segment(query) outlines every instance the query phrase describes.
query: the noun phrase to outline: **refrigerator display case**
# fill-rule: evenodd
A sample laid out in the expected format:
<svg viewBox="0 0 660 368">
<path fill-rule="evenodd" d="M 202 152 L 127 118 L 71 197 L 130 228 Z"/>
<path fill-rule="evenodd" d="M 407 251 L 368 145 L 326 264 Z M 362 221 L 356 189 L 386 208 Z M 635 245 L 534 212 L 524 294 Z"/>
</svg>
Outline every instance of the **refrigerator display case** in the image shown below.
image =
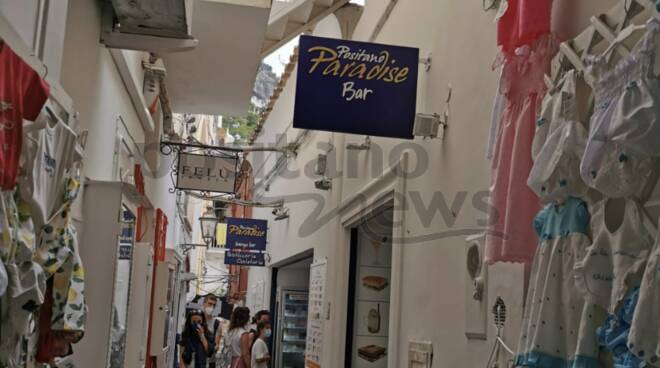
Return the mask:
<svg viewBox="0 0 660 368">
<path fill-rule="evenodd" d="M 304 368 L 304 361 L 308 312 L 308 292 L 306 291 L 281 289 L 278 295 L 278 313 L 276 354 L 275 367 L 280 368 Z"/>
</svg>

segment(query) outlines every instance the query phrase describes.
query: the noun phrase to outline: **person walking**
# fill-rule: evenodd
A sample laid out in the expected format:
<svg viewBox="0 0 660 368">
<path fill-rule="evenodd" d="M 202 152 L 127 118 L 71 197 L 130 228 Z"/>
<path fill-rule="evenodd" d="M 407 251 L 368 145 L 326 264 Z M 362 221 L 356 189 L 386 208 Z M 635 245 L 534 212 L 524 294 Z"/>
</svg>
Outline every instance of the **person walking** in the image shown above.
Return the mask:
<svg viewBox="0 0 660 368">
<path fill-rule="evenodd" d="M 267 340 L 272 336 L 270 321 L 263 320 L 257 324 L 256 339 L 252 346 L 251 355 L 251 368 L 268 368 L 271 358 L 268 347 Z"/>
<path fill-rule="evenodd" d="M 246 329 L 250 319 L 250 312 L 248 308 L 244 307 L 236 307 L 233 311 L 230 322 L 229 330 L 224 336 L 231 348 L 232 356 L 231 368 L 251 368 L 251 353 L 250 349 L 251 345 L 251 339 L 249 331 Z"/>
<path fill-rule="evenodd" d="M 252 342 L 253 345 L 256 340 L 257 340 L 258 335 L 256 334 L 257 330 L 257 326 L 260 322 L 264 321 L 266 322 L 270 322 L 270 315 L 269 311 L 265 310 L 260 310 L 259 313 L 258 311 L 252 321 L 252 324 L 249 325 L 249 330 Z"/>
<path fill-rule="evenodd" d="M 206 325 L 208 330 L 211 334 L 213 338 L 216 348 L 220 346 L 220 342 L 222 335 L 222 330 L 220 320 L 214 313 L 216 309 L 218 302 L 218 298 L 213 294 L 209 294 L 204 297 L 204 302 L 202 306 L 202 309 L 204 312 L 206 320 Z M 216 366 L 216 359 L 214 355 L 213 357 L 209 358 L 208 368 L 223 368 Z"/>
<path fill-rule="evenodd" d="M 207 368 L 207 362 L 209 357 L 213 355 L 215 348 L 215 343 L 212 335 L 208 329 L 206 324 L 205 315 L 202 310 L 193 310 L 188 313 L 185 326 L 179 344 L 181 348 L 180 360 L 179 364 L 180 368 Z"/>
</svg>

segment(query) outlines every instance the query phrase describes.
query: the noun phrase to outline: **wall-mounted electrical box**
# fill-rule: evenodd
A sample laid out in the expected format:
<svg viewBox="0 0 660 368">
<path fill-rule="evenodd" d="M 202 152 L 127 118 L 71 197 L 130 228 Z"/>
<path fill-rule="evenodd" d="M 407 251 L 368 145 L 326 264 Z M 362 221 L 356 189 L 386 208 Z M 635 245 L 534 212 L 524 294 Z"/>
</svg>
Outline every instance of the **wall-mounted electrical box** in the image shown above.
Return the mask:
<svg viewBox="0 0 660 368">
<path fill-rule="evenodd" d="M 432 368 L 433 348 L 432 343 L 428 342 L 423 342 L 409 341 L 408 359 L 409 363 L 407 368 Z"/>
</svg>

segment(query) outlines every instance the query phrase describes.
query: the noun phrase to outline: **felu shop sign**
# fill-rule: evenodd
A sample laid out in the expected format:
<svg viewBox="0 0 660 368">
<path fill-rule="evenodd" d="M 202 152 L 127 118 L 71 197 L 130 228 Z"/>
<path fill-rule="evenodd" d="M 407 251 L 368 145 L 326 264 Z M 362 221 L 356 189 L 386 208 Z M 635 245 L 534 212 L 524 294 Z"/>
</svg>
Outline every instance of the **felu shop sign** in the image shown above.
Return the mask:
<svg viewBox="0 0 660 368">
<path fill-rule="evenodd" d="M 297 128 L 408 139 L 413 139 L 413 127 L 415 118 L 419 49 L 301 35 L 300 40 L 294 118 L 293 126 Z"/>
</svg>

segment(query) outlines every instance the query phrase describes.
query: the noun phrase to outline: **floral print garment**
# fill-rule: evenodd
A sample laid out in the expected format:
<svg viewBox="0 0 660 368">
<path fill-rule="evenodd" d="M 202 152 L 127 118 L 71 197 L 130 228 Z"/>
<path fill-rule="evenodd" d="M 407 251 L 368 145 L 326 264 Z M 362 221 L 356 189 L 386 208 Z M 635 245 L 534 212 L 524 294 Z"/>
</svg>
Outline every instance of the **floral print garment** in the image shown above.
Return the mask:
<svg viewBox="0 0 660 368">
<path fill-rule="evenodd" d="M 64 203 L 61 209 L 41 230 L 35 260 L 42 265 L 47 276 L 53 278 L 53 312 L 51 322 L 51 328 L 55 331 L 84 331 L 87 309 L 84 298 L 84 270 L 78 250 L 77 232 L 71 218 L 71 206 L 78 194 L 80 187 L 80 182 L 73 178 L 68 178 L 65 184 Z"/>
</svg>

